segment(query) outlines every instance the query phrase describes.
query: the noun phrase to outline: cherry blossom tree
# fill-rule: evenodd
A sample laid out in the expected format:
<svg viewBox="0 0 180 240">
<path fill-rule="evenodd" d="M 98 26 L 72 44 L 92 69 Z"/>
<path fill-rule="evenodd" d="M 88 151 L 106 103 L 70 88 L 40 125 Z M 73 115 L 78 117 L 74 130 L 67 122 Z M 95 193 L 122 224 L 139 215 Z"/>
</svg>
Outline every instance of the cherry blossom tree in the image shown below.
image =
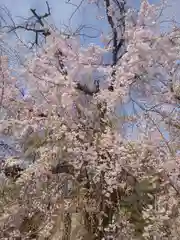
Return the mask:
<svg viewBox="0 0 180 240">
<path fill-rule="evenodd" d="M 122 5 L 125 1 L 111 1 L 105 1 L 108 19 L 113 31 L 113 44 L 110 48 L 91 45 L 86 48 L 82 47 L 78 38 L 74 37 L 66 38 L 49 28 L 51 33 L 47 38 L 47 43 L 32 56 L 28 57 L 26 62 L 18 70 L 18 76 L 26 80 L 27 93 L 22 99 L 21 94 L 15 86 L 16 80 L 8 67 L 8 59 L 2 55 L 0 63 L 1 97 L 1 107 L 7 111 L 7 117 L 0 121 L 1 133 L 15 136 L 22 154 L 6 161 L 2 167 L 5 177 L 1 184 L 0 205 L 1 212 L 0 223 L 0 238 L 6 239 L 84 239 L 179 239 L 180 235 L 179 197 L 180 193 L 179 184 L 179 122 L 178 70 L 176 63 L 179 57 L 179 28 L 175 27 L 169 32 L 161 33 L 159 23 L 159 15 L 163 6 L 151 5 L 145 0 L 134 18 L 134 11 L 129 9 L 124 16 L 123 34 L 115 24 L 116 14 L 114 7 Z M 134 140 L 123 134 L 119 129 L 121 121 L 117 108 L 126 104 L 133 103 L 133 115 L 126 118 L 126 122 L 137 126 L 137 138 Z M 112 50 L 113 46 L 113 64 L 105 65 L 103 61 L 104 54 Z M 94 72 L 98 73 L 100 77 L 94 82 Z M 123 42 L 123 54 L 119 52 L 121 41 Z M 86 85 L 83 80 L 88 80 Z M 93 85 L 89 85 L 92 79 Z M 165 131 L 169 134 L 167 138 Z"/>
</svg>

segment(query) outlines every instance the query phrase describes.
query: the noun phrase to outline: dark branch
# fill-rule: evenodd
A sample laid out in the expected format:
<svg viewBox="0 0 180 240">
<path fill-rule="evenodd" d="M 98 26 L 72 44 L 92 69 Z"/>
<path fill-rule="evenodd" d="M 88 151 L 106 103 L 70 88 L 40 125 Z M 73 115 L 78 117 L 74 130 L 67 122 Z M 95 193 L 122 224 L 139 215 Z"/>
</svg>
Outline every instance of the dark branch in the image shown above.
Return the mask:
<svg viewBox="0 0 180 240">
<path fill-rule="evenodd" d="M 43 15 L 39 15 L 36 13 L 36 9 L 30 9 L 33 14 L 34 15 L 41 26 L 44 27 L 44 23 L 43 23 L 42 19 L 44 19 L 51 15 L 50 8 L 48 3 L 46 0 L 47 10 L 48 8 L 48 13 L 46 13 Z"/>
<path fill-rule="evenodd" d="M 77 83 L 76 88 L 76 89 L 81 91 L 85 93 L 84 94 L 91 96 L 92 96 L 100 91 L 99 84 L 98 80 L 97 82 L 93 83 L 95 84 L 95 89 L 94 90 L 90 90 L 87 85 L 82 85 L 84 84 Z"/>
<path fill-rule="evenodd" d="M 10 28 L 9 32 L 13 32 L 12 31 L 16 32 L 17 29 L 23 29 L 26 31 L 33 32 L 35 35 L 35 39 L 33 43 L 31 48 L 35 45 L 39 45 L 39 38 L 41 35 L 44 39 L 45 38 L 51 34 L 50 30 L 45 28 L 45 26 L 43 20 L 51 15 L 51 13 L 49 5 L 47 1 L 46 2 L 48 12 L 42 15 L 39 15 L 36 11 L 36 9 L 30 9 L 33 15 L 28 19 L 27 19 L 26 23 L 22 24 L 23 25 L 18 25 L 16 26 L 14 22 L 14 26 Z M 38 25 L 39 25 L 43 28 L 41 29 L 39 29 Z M 32 20 L 35 19 L 35 22 Z"/>
<path fill-rule="evenodd" d="M 121 1 L 117 0 L 112 0 L 117 7 L 118 8 L 118 12 L 120 16 L 118 19 L 119 23 L 118 26 L 116 26 L 112 16 L 109 14 L 108 9 L 110 8 L 111 4 L 111 0 L 104 0 L 105 4 L 106 10 L 107 19 L 112 31 L 113 36 L 112 37 L 112 48 L 113 46 L 112 55 L 112 67 L 115 67 L 117 63 L 122 56 L 122 53 L 120 57 L 119 55 L 120 51 L 124 45 L 125 41 L 124 40 L 125 22 L 125 8 L 126 2 L 125 0 Z M 112 80 L 110 86 L 108 87 L 109 91 L 113 91 L 114 89 L 114 84 L 116 76 L 116 71 L 117 70 L 113 69 L 111 74 Z M 118 37 L 118 32 L 121 32 L 121 37 L 119 40 Z"/>
</svg>

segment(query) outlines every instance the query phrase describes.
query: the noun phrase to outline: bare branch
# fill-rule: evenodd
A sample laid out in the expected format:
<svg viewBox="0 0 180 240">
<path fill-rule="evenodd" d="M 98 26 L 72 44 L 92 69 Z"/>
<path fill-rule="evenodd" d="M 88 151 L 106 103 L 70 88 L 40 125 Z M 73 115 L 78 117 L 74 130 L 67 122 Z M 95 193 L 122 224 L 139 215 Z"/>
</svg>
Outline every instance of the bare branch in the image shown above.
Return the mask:
<svg viewBox="0 0 180 240">
<path fill-rule="evenodd" d="M 45 38 L 50 35 L 51 35 L 51 33 L 49 29 L 46 29 L 43 21 L 44 19 L 49 17 L 51 14 L 50 8 L 48 2 L 46 1 L 47 8 L 48 12 L 42 15 L 39 15 L 36 11 L 36 9 L 30 9 L 33 15 L 34 16 L 32 16 L 26 20 L 24 24 L 20 25 L 16 25 L 12 18 L 11 20 L 12 20 L 13 25 L 14 26 L 6 27 L 11 29 L 7 32 L 13 32 L 17 35 L 15 30 L 22 29 L 26 31 L 33 32 L 35 35 L 35 39 L 33 43 L 32 44 L 31 48 L 35 45 L 39 46 L 39 37 L 42 36 Z M 38 25 L 42 26 L 41 27 L 41 29 L 39 29 Z M 35 17 L 35 22 L 33 22 L 33 20 Z"/>
</svg>

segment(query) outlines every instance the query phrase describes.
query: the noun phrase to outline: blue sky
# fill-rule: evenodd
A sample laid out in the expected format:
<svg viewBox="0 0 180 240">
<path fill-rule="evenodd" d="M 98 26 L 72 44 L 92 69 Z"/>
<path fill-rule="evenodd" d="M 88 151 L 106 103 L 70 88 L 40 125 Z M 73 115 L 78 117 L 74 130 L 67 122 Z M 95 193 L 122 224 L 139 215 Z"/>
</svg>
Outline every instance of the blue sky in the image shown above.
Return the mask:
<svg viewBox="0 0 180 240">
<path fill-rule="evenodd" d="M 12 15 L 13 19 L 16 19 L 16 21 L 23 21 L 17 16 L 26 17 L 31 15 L 30 8 L 36 8 L 38 12 L 44 13 L 47 9 L 46 7 L 45 0 L 0 0 L 0 5 L 5 5 L 9 10 Z M 100 30 L 107 31 L 107 27 L 106 20 L 96 20 L 96 16 L 100 14 L 97 9 L 94 5 L 87 4 L 83 4 L 80 10 L 74 16 L 70 24 L 73 29 L 76 29 L 80 24 L 84 24 L 89 27 L 92 26 Z M 69 19 L 71 15 L 74 10 L 74 6 L 64 3 L 68 0 L 50 0 L 48 1 L 52 11 L 52 20 L 58 28 L 62 28 L 63 24 L 69 25 Z M 180 0 L 168 0 L 171 7 L 167 8 L 164 13 L 164 18 L 166 19 L 175 16 L 175 19 L 180 21 L 179 11 L 180 7 Z M 142 0 L 128 0 L 130 5 L 132 5 L 137 8 Z M 96 35 L 100 32 L 89 28 L 85 31 L 92 36 Z M 79 4 L 82 0 L 70 0 L 75 4 Z M 152 3 L 158 3 L 160 0 L 148 0 Z M 90 42 L 94 41 L 93 39 L 89 39 Z M 87 2 L 87 0 L 84 1 Z"/>
</svg>

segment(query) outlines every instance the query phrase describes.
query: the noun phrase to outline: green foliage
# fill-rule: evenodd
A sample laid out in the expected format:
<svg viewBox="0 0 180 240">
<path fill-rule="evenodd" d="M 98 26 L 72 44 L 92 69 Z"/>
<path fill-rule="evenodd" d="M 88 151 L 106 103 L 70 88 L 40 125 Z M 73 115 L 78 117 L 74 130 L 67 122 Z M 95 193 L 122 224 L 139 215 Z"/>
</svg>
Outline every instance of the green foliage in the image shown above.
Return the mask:
<svg viewBox="0 0 180 240">
<path fill-rule="evenodd" d="M 135 227 L 135 236 L 142 237 L 142 235 L 144 231 L 144 227 L 145 227 L 147 223 L 145 219 L 143 217 L 143 212 L 149 205 L 154 206 L 155 202 L 155 195 L 158 191 L 159 187 L 160 187 L 158 178 L 156 177 L 151 177 L 144 179 L 135 182 L 134 186 L 131 186 L 131 190 L 129 195 L 125 194 L 119 204 L 120 204 L 120 208 L 121 208 L 125 211 L 128 216 L 129 214 L 129 220 Z"/>
<path fill-rule="evenodd" d="M 37 151 L 37 150 L 47 142 L 48 134 L 49 136 L 49 131 L 46 129 L 43 134 L 40 135 L 38 132 L 34 132 L 29 136 L 28 137 L 23 144 L 23 148 L 25 153 L 25 157 L 32 157 L 34 158 Z"/>
<path fill-rule="evenodd" d="M 12 204 L 17 200 L 19 195 L 20 187 L 12 181 L 13 182 L 9 181 L 9 183 L 4 185 L 0 187 L 0 213 L 3 213 L 7 205 L 8 206 Z"/>
</svg>

